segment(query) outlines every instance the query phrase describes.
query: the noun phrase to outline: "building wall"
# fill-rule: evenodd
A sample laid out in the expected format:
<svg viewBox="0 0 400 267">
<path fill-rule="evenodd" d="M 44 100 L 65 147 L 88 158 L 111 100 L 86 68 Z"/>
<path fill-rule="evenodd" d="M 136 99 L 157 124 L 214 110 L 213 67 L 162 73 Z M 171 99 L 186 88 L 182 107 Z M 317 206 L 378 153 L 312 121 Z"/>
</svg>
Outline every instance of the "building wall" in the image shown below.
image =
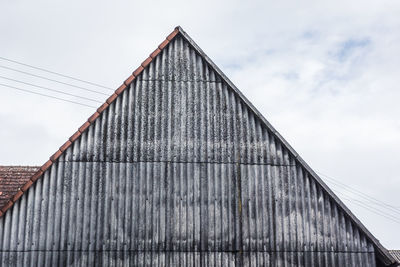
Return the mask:
<svg viewBox="0 0 400 267">
<path fill-rule="evenodd" d="M 320 185 L 241 99 L 179 35 L 87 130 L 0 220 L 0 266 L 101 266 L 183 265 L 226 266 L 376 266 L 374 246 Z"/>
</svg>

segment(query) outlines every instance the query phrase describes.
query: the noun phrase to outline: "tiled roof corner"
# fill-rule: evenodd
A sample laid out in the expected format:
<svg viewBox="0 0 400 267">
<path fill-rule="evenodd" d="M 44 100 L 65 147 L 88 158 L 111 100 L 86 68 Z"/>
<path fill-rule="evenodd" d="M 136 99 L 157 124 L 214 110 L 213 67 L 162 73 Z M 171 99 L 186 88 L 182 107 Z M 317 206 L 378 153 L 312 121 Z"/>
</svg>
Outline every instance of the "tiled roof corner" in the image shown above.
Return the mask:
<svg viewBox="0 0 400 267">
<path fill-rule="evenodd" d="M 14 203 L 22 196 L 26 188 L 32 184 L 31 178 L 40 170 L 40 167 L 34 166 L 0 166 L 0 186 L 1 190 L 0 195 L 0 216 Z"/>
<path fill-rule="evenodd" d="M 90 126 L 100 115 L 119 95 L 123 93 L 135 79 L 152 61 L 174 38 L 182 30 L 179 26 L 175 27 L 174 31 L 168 35 L 164 41 L 148 56 L 141 64 L 123 83 L 120 87 L 116 89 L 114 93 L 103 103 L 73 135 L 54 153 L 46 163 L 42 165 L 38 171 L 33 175 L 30 178 L 21 188 L 16 188 L 14 195 L 10 198 L 6 205 L 0 205 L 0 217 L 21 197 L 23 193 L 29 189 L 44 173 L 81 135 L 81 134 L 87 130 Z"/>
</svg>

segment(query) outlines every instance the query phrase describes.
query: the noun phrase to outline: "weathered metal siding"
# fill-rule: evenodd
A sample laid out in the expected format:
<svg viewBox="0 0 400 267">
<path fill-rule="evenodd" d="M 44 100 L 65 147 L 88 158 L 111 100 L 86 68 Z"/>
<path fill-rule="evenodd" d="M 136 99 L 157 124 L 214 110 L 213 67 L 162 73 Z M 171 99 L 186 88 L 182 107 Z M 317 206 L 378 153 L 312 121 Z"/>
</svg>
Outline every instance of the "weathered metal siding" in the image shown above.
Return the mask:
<svg viewBox="0 0 400 267">
<path fill-rule="evenodd" d="M 375 254 L 373 245 L 291 153 L 241 99 L 184 39 L 178 36 L 131 85 L 89 128 L 44 175 L 0 220 L 0 266 L 101 266 L 139 266 L 143 265 L 178 266 L 375 266 Z"/>
</svg>

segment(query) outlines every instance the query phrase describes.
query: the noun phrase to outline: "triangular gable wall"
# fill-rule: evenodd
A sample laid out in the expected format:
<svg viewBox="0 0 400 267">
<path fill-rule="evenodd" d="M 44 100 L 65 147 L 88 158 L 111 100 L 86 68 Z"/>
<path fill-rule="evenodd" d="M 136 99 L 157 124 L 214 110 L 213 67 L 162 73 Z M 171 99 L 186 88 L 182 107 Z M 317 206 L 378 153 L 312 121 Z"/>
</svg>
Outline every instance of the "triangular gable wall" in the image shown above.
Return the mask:
<svg viewBox="0 0 400 267">
<path fill-rule="evenodd" d="M 61 153 L 56 153 L 44 174 L 0 221 L 0 238 L 3 250 L 29 249 L 35 251 L 67 251 L 66 261 L 87 262 L 109 259 L 110 255 L 84 255 L 69 251 L 117 251 L 125 248 L 136 253 L 154 250 L 197 252 L 211 251 L 220 252 L 224 260 L 278 264 L 285 262 L 293 264 L 342 266 L 361 262 L 363 266 L 373 266 L 376 248 L 383 259 L 389 261 L 385 250 L 272 127 L 184 32 L 179 27 L 160 50 L 135 73 L 115 96 L 88 121 Z M 53 261 L 55 256 L 43 256 L 43 262 Z M 167 256 L 157 255 L 158 260 Z M 24 234 L 29 233 L 26 240 Z"/>
</svg>

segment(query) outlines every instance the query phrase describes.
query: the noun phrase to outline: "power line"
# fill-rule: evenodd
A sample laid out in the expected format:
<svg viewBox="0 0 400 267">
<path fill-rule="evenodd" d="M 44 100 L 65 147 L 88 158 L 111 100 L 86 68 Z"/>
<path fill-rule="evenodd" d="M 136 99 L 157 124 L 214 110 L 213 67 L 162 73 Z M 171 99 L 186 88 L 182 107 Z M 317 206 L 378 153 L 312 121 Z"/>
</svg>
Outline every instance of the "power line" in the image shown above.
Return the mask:
<svg viewBox="0 0 400 267">
<path fill-rule="evenodd" d="M 362 202 L 352 202 L 351 199 L 350 199 L 343 197 L 343 199 L 345 199 L 353 203 L 354 204 L 364 208 L 365 209 L 366 209 L 373 213 L 384 217 L 390 220 L 399 224 L 400 224 L 400 221 L 399 221 L 383 214 L 381 214 L 377 212 L 375 211 L 377 210 L 372 209 L 366 205 Z"/>
<path fill-rule="evenodd" d="M 327 178 L 330 183 L 334 186 L 339 187 L 343 189 L 348 192 L 355 194 L 373 204 L 387 209 L 387 211 L 378 209 L 374 206 L 358 199 L 352 198 L 342 192 L 335 187 L 334 191 L 339 194 L 342 195 L 341 199 L 345 199 L 351 203 L 364 208 L 368 210 L 373 213 L 386 218 L 399 224 L 400 224 L 400 218 L 395 215 L 396 213 L 400 215 L 397 209 L 393 206 L 377 199 L 362 192 L 346 185 L 337 180 L 322 173 L 317 172 Z"/>
<path fill-rule="evenodd" d="M 335 179 L 324 174 L 320 172 L 318 172 L 319 174 L 323 176 L 327 179 L 332 183 L 336 184 L 338 186 L 343 188 L 347 191 L 351 192 L 358 195 L 363 198 L 377 205 L 383 206 L 395 212 L 400 214 L 400 210 L 399 207 L 394 206 L 384 202 L 374 197 L 364 193 Z"/>
<path fill-rule="evenodd" d="M 100 101 L 89 98 L 77 95 L 68 93 L 58 90 L 49 88 L 42 86 L 29 83 L 6 77 L 0 75 L 0 78 L 16 82 L 31 86 L 44 89 L 50 91 L 66 95 L 74 97 L 79 98 L 90 101 L 99 103 L 103 103 Z"/>
<path fill-rule="evenodd" d="M 89 89 L 71 84 L 48 78 L 38 75 L 27 72 L 26 72 L 12 68 L 0 65 L 0 68 L 2 68 L 25 74 L 28 75 L 39 78 L 54 82 L 77 88 L 99 94 L 108 96 L 109 94 L 102 93 L 95 90 Z"/>
<path fill-rule="evenodd" d="M 346 191 L 351 193 L 357 195 L 365 200 L 369 201 L 368 202 L 378 206 L 386 209 L 391 212 L 398 213 L 396 214 L 400 215 L 400 212 L 396 209 L 394 209 L 390 206 L 385 205 L 381 204 L 378 202 L 372 201 L 367 197 L 366 197 L 363 195 L 358 193 L 358 192 L 350 190 L 344 186 L 343 186 L 332 181 L 328 180 L 328 182 L 335 186 L 339 187 L 345 190 Z"/>
<path fill-rule="evenodd" d="M 358 199 L 352 197 L 342 192 L 338 191 L 335 191 L 338 193 L 343 196 L 347 197 L 348 200 L 352 202 L 354 201 L 355 202 L 359 203 L 368 207 L 371 209 L 375 210 L 377 212 L 396 220 L 400 223 L 400 217 L 397 217 L 397 216 L 390 213 L 384 210 L 379 209 L 365 202 Z"/>
<path fill-rule="evenodd" d="M 76 104 L 88 107 L 95 108 L 97 107 L 89 105 L 83 103 L 77 102 L 70 100 L 65 99 L 53 96 L 45 94 L 32 91 L 8 85 L 0 83 L 0 86 L 2 86 L 10 88 L 17 90 L 26 92 L 42 96 L 59 100 Z"/>
<path fill-rule="evenodd" d="M 11 62 L 21 65 L 25 66 L 42 71 L 57 75 L 63 77 L 78 81 L 85 83 L 103 88 L 110 90 L 114 90 L 112 88 L 102 85 L 84 80 L 63 74 L 46 69 L 38 67 L 33 66 L 28 64 L 17 61 L 2 57 L 0 57 L 0 59 Z"/>
</svg>

